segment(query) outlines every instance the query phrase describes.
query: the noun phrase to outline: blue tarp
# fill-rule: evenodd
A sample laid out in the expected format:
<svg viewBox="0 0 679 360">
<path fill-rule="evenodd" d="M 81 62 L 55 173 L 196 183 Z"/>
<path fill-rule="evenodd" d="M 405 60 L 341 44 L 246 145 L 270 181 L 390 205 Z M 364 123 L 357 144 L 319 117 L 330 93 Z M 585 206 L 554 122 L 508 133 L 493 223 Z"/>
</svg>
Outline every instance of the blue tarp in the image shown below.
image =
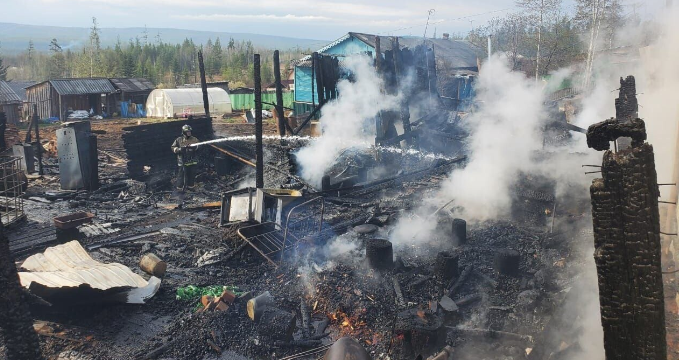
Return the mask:
<svg viewBox="0 0 679 360">
<path fill-rule="evenodd" d="M 146 113 L 144 109 L 143 108 L 143 104 L 136 104 L 136 111 L 132 112 L 129 111 L 130 106 L 130 102 L 128 101 L 122 101 L 120 104 L 120 110 L 121 117 L 126 118 L 131 118 L 146 117 Z"/>
</svg>

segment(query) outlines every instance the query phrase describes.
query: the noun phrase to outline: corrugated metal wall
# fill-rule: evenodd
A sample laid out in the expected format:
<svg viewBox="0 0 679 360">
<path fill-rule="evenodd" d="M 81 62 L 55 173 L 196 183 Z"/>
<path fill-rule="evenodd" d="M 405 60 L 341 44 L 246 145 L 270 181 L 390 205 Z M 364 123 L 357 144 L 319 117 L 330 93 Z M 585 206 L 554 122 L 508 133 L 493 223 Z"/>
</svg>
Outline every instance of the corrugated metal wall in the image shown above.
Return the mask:
<svg viewBox="0 0 679 360">
<path fill-rule="evenodd" d="M 231 101 L 233 110 L 247 110 L 251 109 L 255 107 L 254 94 L 229 94 Z M 284 107 L 288 108 L 292 108 L 294 97 L 294 92 L 283 92 L 283 99 Z M 262 92 L 262 102 L 274 104 L 276 103 L 276 96 L 275 92 Z M 274 106 L 267 104 L 263 104 L 263 109 L 270 110 Z"/>
</svg>

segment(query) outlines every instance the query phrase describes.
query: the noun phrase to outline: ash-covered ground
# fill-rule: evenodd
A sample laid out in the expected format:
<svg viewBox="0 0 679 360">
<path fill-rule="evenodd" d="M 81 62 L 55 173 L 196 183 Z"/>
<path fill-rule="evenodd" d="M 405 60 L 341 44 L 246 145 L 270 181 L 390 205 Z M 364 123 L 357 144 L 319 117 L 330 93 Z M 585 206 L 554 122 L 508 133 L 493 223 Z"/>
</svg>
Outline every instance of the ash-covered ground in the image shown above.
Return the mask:
<svg viewBox="0 0 679 360">
<path fill-rule="evenodd" d="M 468 223 L 465 243 L 453 235 L 454 206 L 441 208 L 434 215 L 437 232 L 429 239 L 394 244 L 394 268 L 380 271 L 372 269 L 364 257 L 367 238 L 390 238 L 398 222 L 431 196 L 454 168 L 466 166 L 463 158 L 424 155 L 417 152 L 396 153 L 382 149 L 382 157 L 372 151 L 349 154 L 332 171 L 337 179 L 355 170 L 346 164 L 371 167 L 388 153 L 391 172 L 381 170 L 368 173 L 368 185 L 312 195 L 319 190 L 301 186 L 307 197 L 325 196 L 325 230 L 314 240 L 303 242 L 277 269 L 248 246 L 237 252 L 244 241 L 236 234 L 238 224 L 219 228 L 219 209 L 205 204 L 220 200 L 221 192 L 254 183 L 253 169 L 231 161 L 230 175 L 218 177 L 210 160 L 216 153 L 205 150 L 197 189 L 182 196 L 170 189 L 171 174 L 155 174 L 147 184 L 126 179 L 125 168 L 103 155 L 99 162 L 104 184 L 98 192 L 56 193 L 57 184 L 50 175 L 32 180 L 26 198 L 28 221 L 9 231 L 10 240 L 19 239 L 39 226 L 48 227 L 53 216 L 76 211 L 95 212 L 95 223 L 110 229 L 111 233 L 83 235 L 81 242 L 98 261 L 122 263 L 146 278 L 150 277 L 139 269 L 139 258 L 151 251 L 169 264 L 159 292 L 144 305 L 87 304 L 54 304 L 51 308 L 32 303 L 31 310 L 35 320 L 51 329 L 40 331 L 43 353 L 51 359 L 279 359 L 326 346 L 346 335 L 354 338 L 376 359 L 413 359 L 438 352 L 446 345 L 453 345 L 458 359 L 482 359 L 567 358 L 582 351 L 581 324 L 569 301 L 581 301 L 581 294 L 591 292 L 591 281 L 580 276 L 590 254 L 591 233 L 584 231 L 590 223 L 587 194 L 577 187 L 556 197 L 553 185 L 529 178 L 516 179 L 513 209 L 515 217 Z M 294 341 L 281 341 L 264 326 L 249 319 L 242 298 L 224 312 L 196 312 L 199 299 L 176 300 L 177 289 L 186 286 L 230 285 L 255 296 L 268 290 L 281 310 L 295 314 Z M 281 142 L 266 140 L 266 187 L 300 187 L 295 177 L 284 175 L 296 166 L 289 154 L 305 144 L 304 140 Z M 509 276 L 499 273 L 495 262 L 498 252 L 513 250 L 519 254 L 519 270 Z M 442 278 L 435 266 L 437 255 L 443 251 L 458 257 L 458 272 L 449 278 Z M 16 251 L 19 259 L 43 250 L 47 243 Z M 249 154 L 253 140 L 233 141 L 232 147 Z M 360 224 L 374 224 L 377 232 L 366 235 L 353 230 Z M 312 317 L 308 329 L 303 329 L 302 301 Z M 315 359 L 322 357 L 321 351 L 294 358 Z M 456 303 L 456 311 L 441 299 L 445 294 Z M 203 265 L 206 253 L 213 256 L 214 264 Z M 569 322 L 559 318 L 566 311 Z M 243 135 L 227 132 L 221 136 Z"/>
</svg>

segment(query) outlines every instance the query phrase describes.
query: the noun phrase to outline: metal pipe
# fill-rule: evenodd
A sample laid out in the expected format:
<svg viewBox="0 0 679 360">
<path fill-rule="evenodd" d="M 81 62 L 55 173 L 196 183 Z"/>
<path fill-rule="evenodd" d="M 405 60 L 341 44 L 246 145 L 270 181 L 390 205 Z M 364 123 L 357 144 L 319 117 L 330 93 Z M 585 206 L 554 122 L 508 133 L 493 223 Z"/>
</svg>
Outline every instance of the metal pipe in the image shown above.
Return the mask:
<svg viewBox="0 0 679 360">
<path fill-rule="evenodd" d="M 254 74 L 255 108 L 255 124 L 256 146 L 256 187 L 260 189 L 264 187 L 264 171 L 263 146 L 262 131 L 263 133 L 262 114 L 262 106 L 261 99 L 262 95 L 261 90 L 260 56 L 259 54 L 258 54 L 254 54 L 253 64 L 254 70 Z"/>
</svg>

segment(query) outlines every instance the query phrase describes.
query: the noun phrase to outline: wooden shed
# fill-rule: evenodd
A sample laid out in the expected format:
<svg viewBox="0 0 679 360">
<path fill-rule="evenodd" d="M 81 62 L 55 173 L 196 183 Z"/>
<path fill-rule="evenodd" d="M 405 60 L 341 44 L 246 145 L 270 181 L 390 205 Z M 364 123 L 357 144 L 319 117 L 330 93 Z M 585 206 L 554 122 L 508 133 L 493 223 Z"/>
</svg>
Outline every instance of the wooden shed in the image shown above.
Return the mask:
<svg viewBox="0 0 679 360">
<path fill-rule="evenodd" d="M 27 101 L 32 105 L 37 105 L 38 116 L 42 119 L 55 117 L 65 121 L 66 118 L 65 113 L 70 110 L 84 110 L 88 111 L 92 110 L 96 114 L 102 114 L 102 104 L 111 109 L 114 105 L 114 94 L 116 91 L 109 79 L 103 78 L 76 78 L 74 79 L 60 79 L 50 80 L 30 86 L 26 89 Z"/>
<path fill-rule="evenodd" d="M 7 124 L 17 124 L 20 120 L 20 111 L 22 104 L 21 98 L 19 96 L 9 85 L 6 81 L 0 81 L 0 111 L 4 112 L 7 120 Z"/>
<path fill-rule="evenodd" d="M 145 78 L 111 78 L 109 79 L 116 90 L 117 95 L 116 100 L 117 104 L 122 101 L 126 101 L 136 103 L 145 104 L 148 96 L 155 88 L 155 85 Z"/>
</svg>

